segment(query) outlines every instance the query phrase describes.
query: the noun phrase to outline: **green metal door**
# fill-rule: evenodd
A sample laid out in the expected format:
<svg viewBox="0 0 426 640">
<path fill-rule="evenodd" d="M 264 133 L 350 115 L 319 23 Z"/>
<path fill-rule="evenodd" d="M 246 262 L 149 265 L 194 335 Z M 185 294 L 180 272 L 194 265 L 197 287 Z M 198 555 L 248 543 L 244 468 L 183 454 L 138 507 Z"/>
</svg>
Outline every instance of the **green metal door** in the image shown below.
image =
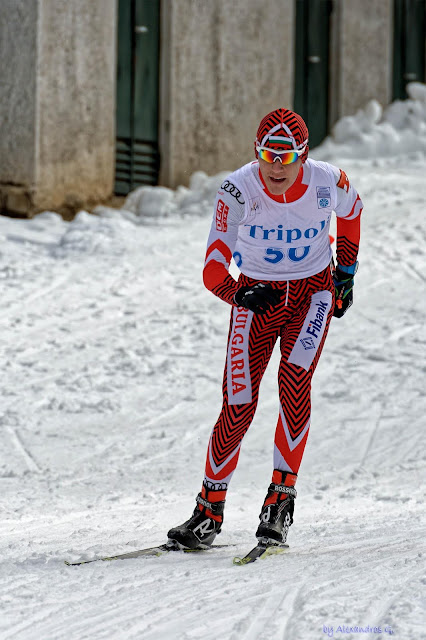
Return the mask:
<svg viewBox="0 0 426 640">
<path fill-rule="evenodd" d="M 115 192 L 122 196 L 138 186 L 157 184 L 159 168 L 158 131 L 159 77 L 159 50 L 160 0 L 119 0 L 118 7 L 117 77 L 116 120 L 116 169 Z"/>
<path fill-rule="evenodd" d="M 296 0 L 295 69 L 294 102 L 294 108 L 305 120 L 309 128 L 310 148 L 317 146 L 326 136 L 328 132 L 328 124 L 329 102 L 328 98 L 329 86 L 329 54 L 330 16 L 332 9 L 332 0 Z"/>
<path fill-rule="evenodd" d="M 426 5 L 425 0 L 394 0 L 394 31 L 393 76 L 393 99 L 407 99 L 406 87 L 407 83 L 412 81 L 425 82 L 425 15 Z"/>
</svg>

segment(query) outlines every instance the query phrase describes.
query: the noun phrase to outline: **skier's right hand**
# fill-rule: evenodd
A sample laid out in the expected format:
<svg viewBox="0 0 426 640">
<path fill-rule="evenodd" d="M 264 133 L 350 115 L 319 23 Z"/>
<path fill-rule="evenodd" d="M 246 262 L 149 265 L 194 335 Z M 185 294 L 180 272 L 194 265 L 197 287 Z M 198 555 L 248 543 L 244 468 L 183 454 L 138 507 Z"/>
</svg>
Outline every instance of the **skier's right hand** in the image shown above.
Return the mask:
<svg viewBox="0 0 426 640">
<path fill-rule="evenodd" d="M 271 310 L 278 305 L 283 294 L 283 292 L 277 289 L 272 288 L 270 284 L 258 283 L 251 286 L 243 286 L 238 289 L 234 296 L 234 301 L 236 305 L 252 311 L 257 314 L 264 314 Z"/>
</svg>

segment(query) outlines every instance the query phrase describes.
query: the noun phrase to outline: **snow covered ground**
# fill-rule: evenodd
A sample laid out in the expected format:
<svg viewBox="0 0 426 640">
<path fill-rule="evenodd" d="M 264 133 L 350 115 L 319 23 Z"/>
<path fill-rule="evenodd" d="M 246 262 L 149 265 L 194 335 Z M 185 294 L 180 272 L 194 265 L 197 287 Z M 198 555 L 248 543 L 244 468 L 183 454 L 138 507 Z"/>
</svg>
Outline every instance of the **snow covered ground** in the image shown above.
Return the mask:
<svg viewBox="0 0 426 640">
<path fill-rule="evenodd" d="M 271 476 L 273 435 L 278 412 L 275 353 L 262 385 L 258 411 L 246 439 L 228 497 L 224 530 L 217 542 L 236 545 L 195 556 L 176 554 L 155 558 L 67 567 L 63 561 L 121 552 L 163 542 L 168 528 L 189 516 L 202 479 L 207 439 L 221 407 L 221 384 L 230 308 L 202 287 L 201 274 L 214 194 L 222 176 L 194 175 L 190 190 L 144 189 L 131 195 L 122 212 L 99 208 L 96 216 L 81 212 L 71 224 L 48 212 L 29 222 L 0 218 L 1 346 L 2 350 L 0 484 L 1 489 L 0 640 L 262 640 L 393 637 L 405 640 L 426 639 L 425 594 L 426 525 L 424 516 L 426 387 L 425 383 L 426 177 L 426 92 L 417 85 L 417 95 L 382 116 L 373 104 L 348 123 L 346 140 L 341 131 L 313 154 L 344 168 L 364 199 L 363 230 L 354 306 L 342 320 L 335 319 L 314 380 L 312 427 L 298 482 L 295 522 L 289 533 L 290 552 L 246 567 L 232 566 L 232 558 L 253 546 L 258 513 Z M 365 148 L 357 157 L 355 135 Z"/>
</svg>

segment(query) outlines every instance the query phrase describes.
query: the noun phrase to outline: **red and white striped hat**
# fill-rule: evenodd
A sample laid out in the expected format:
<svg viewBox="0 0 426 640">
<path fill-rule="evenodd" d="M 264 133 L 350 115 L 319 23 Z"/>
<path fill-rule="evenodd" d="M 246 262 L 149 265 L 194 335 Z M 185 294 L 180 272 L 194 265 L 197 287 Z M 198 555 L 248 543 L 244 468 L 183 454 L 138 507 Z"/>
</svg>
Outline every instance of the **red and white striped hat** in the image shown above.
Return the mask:
<svg viewBox="0 0 426 640">
<path fill-rule="evenodd" d="M 302 163 L 306 161 L 309 149 L 308 143 L 309 139 L 309 134 L 308 129 L 302 117 L 298 114 L 282 107 L 271 112 L 264 117 L 261 122 L 258 129 L 255 142 L 255 153 L 257 158 L 256 147 L 268 147 L 278 149 L 300 150 L 306 147 L 305 153 L 300 156 Z"/>
</svg>

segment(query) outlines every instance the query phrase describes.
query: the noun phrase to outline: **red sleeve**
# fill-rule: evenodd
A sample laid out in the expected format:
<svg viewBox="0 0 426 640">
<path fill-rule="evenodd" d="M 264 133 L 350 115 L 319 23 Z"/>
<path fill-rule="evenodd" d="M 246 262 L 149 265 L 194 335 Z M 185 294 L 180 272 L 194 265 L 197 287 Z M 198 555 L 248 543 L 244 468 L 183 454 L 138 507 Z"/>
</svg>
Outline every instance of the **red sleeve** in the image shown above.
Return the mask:
<svg viewBox="0 0 426 640">
<path fill-rule="evenodd" d="M 337 263 L 346 266 L 352 265 L 357 259 L 360 237 L 360 214 L 354 220 L 347 220 L 343 218 L 337 218 L 337 250 L 336 248 Z"/>
<path fill-rule="evenodd" d="M 216 240 L 207 248 L 205 266 L 203 272 L 203 280 L 206 287 L 221 299 L 230 304 L 233 304 L 234 295 L 238 288 L 238 284 L 228 272 L 229 264 L 232 257 L 231 251 L 227 245 L 221 240 Z M 215 252 L 220 252 L 215 254 L 224 261 L 222 262 L 210 257 Z"/>
<path fill-rule="evenodd" d="M 221 264 L 211 261 L 205 268 L 203 272 L 203 278 L 205 286 L 217 296 L 224 301 L 230 304 L 234 304 L 234 296 L 239 287 L 237 282 L 234 279 Z M 217 270 L 215 269 L 215 265 L 217 265 Z"/>
</svg>

